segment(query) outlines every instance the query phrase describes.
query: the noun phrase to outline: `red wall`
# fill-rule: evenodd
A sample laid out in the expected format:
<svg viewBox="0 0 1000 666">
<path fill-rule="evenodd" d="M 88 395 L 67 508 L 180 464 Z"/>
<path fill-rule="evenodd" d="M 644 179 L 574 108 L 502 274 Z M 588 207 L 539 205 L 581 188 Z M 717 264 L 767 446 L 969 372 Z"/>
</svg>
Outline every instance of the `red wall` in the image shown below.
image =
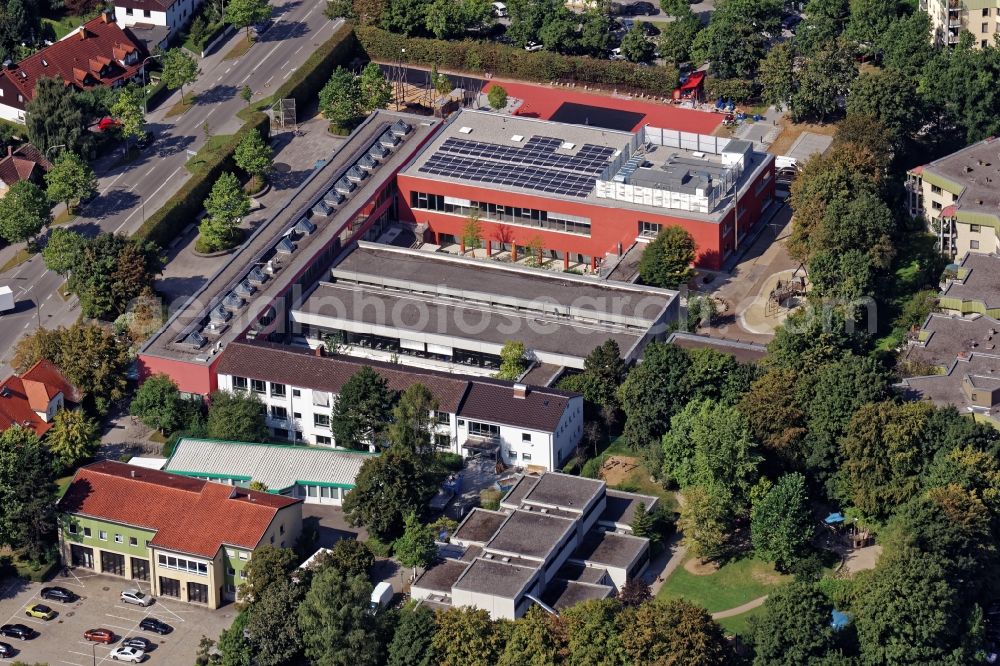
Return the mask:
<svg viewBox="0 0 1000 666">
<path fill-rule="evenodd" d="M 727 238 L 721 236 L 727 222 L 731 223 L 735 212 L 731 210 L 726 220 L 721 224 L 612 206 L 600 206 L 591 201 L 576 202 L 455 183 L 436 181 L 411 175 L 400 175 L 396 178 L 399 189 L 399 218 L 404 221 L 427 224 L 434 234 L 445 233 L 461 238 L 466 217 L 410 208 L 410 194 L 415 191 L 512 206 L 524 207 L 591 218 L 591 236 L 585 236 L 481 219 L 485 241 L 501 241 L 526 246 L 536 237 L 541 239 L 545 250 L 551 249 L 565 252 L 582 254 L 603 259 L 606 253 L 618 253 L 618 244 L 627 249 L 638 236 L 639 222 L 644 221 L 665 225 L 680 225 L 690 233 L 696 242 L 698 253 L 696 265 L 709 269 L 720 269 L 726 243 L 734 245 L 732 228 Z M 760 217 L 762 199 L 766 199 L 769 192 L 774 195 L 773 161 L 767 170 L 773 175 L 759 197 L 754 193 L 755 185 L 750 186 L 739 205 L 744 210 L 740 229 L 745 234 Z"/>
<path fill-rule="evenodd" d="M 211 365 L 200 363 L 169 359 L 159 357 L 140 354 L 138 358 L 140 382 L 155 374 L 165 374 L 172 378 L 177 385 L 180 391 L 196 394 L 207 395 L 219 388 L 215 367 L 221 355 L 217 356 Z"/>
</svg>

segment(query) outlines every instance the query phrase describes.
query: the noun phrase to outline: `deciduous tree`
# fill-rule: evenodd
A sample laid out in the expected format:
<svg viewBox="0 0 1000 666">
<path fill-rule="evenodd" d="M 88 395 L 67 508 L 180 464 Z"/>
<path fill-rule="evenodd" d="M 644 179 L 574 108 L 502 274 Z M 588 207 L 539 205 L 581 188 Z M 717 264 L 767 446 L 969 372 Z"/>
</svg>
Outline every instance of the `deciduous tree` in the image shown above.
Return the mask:
<svg viewBox="0 0 1000 666">
<path fill-rule="evenodd" d="M 86 135 L 87 118 L 79 101 L 74 94 L 74 87 L 66 85 L 61 77 L 40 77 L 36 83 L 33 97 L 26 106 L 26 123 L 28 137 L 33 145 L 44 153 L 56 146 L 65 145 L 65 150 L 79 151 Z"/>
<path fill-rule="evenodd" d="M 496 375 L 498 379 L 513 380 L 518 379 L 527 367 L 527 362 L 526 349 L 524 343 L 516 340 L 506 340 L 500 351 L 501 361 L 500 368 Z"/>
<path fill-rule="evenodd" d="M 65 150 L 59 154 L 52 168 L 45 176 L 48 197 L 53 201 L 63 202 L 68 210 L 71 210 L 71 203 L 80 201 L 96 193 L 97 179 L 91 167 L 75 153 L 69 150 Z"/>
<path fill-rule="evenodd" d="M 431 437 L 431 429 L 434 423 L 432 414 L 436 412 L 439 406 L 438 401 L 424 384 L 415 383 L 402 392 L 393 410 L 393 418 L 388 430 L 388 437 L 392 445 L 403 447 L 422 457 L 429 457 L 434 453 L 435 447 Z"/>
<path fill-rule="evenodd" d="M 234 160 L 236 165 L 252 177 L 251 190 L 256 192 L 262 186 L 264 180 L 273 167 L 273 150 L 264 140 L 259 132 L 251 129 L 244 134 L 234 153 Z"/>
<path fill-rule="evenodd" d="M 94 323 L 77 322 L 67 329 L 60 329 L 60 343 L 58 359 L 51 359 L 62 371 L 68 380 L 85 394 L 85 403 L 91 405 L 96 412 L 103 415 L 115 404 L 123 400 L 127 393 L 128 372 L 133 360 L 129 353 L 128 345 L 109 327 Z"/>
<path fill-rule="evenodd" d="M 388 666 L 435 666 L 436 663 L 431 645 L 436 629 L 434 612 L 424 605 L 419 606 L 407 605 L 401 610 L 396 628 L 391 642 L 388 647 Z"/>
<path fill-rule="evenodd" d="M 245 629 L 250 644 L 253 650 L 253 663 L 259 666 L 281 666 L 298 661 L 302 652 L 304 634 L 299 629 L 296 611 L 304 596 L 304 591 L 302 586 L 285 577 L 275 582 L 258 595 L 247 610 L 248 618 Z M 257 557 L 256 552 L 251 561 Z"/>
<path fill-rule="evenodd" d="M 58 227 L 51 231 L 42 253 L 47 268 L 62 275 L 68 274 L 80 261 L 84 248 L 88 242 L 81 234 L 66 228 Z"/>
<path fill-rule="evenodd" d="M 526 614 L 515 622 L 511 628 L 496 666 L 546 666 L 557 662 L 561 647 L 553 617 L 536 605 L 532 605 Z"/>
<path fill-rule="evenodd" d="M 393 541 L 403 533 L 405 517 L 417 507 L 421 507 L 434 495 L 436 479 L 413 453 L 397 447 L 390 447 L 384 454 L 365 461 L 356 479 L 354 489 L 347 493 L 343 505 L 344 514 L 352 525 L 364 525 L 372 535 L 385 542 Z"/>
<path fill-rule="evenodd" d="M 242 238 L 238 226 L 242 218 L 249 212 L 251 207 L 250 198 L 242 188 L 236 176 L 230 172 L 223 172 L 215 182 L 209 195 L 203 202 L 207 215 L 199 225 L 200 249 L 209 252 L 230 248 Z"/>
<path fill-rule="evenodd" d="M 362 93 L 359 80 L 347 69 L 338 66 L 319 93 L 319 108 L 329 122 L 340 127 L 347 127 L 362 113 Z"/>
<path fill-rule="evenodd" d="M 628 663 L 623 641 L 616 622 L 616 617 L 620 610 L 620 604 L 615 598 L 588 600 L 565 609 L 560 616 L 566 635 L 565 644 L 569 663 L 618 665 L 623 666 Z"/>
<path fill-rule="evenodd" d="M 754 666 L 797 666 L 808 663 L 815 663 L 833 648 L 834 638 L 830 624 L 833 607 L 828 598 L 812 583 L 794 582 L 771 593 L 764 604 L 762 615 L 751 619 L 750 634 L 754 649 Z"/>
<path fill-rule="evenodd" d="M 43 190 L 29 180 L 22 180 L 13 184 L 0 200 L 0 236 L 9 243 L 28 241 L 37 235 L 45 225 L 51 221 L 51 204 Z"/>
<path fill-rule="evenodd" d="M 392 99 L 392 87 L 386 78 L 382 70 L 377 63 L 371 62 L 362 70 L 359 81 L 361 100 L 361 108 L 367 113 L 380 109 L 386 108 Z"/>
<path fill-rule="evenodd" d="M 63 471 L 73 469 L 83 461 L 89 459 L 97 452 L 100 442 L 100 437 L 96 421 L 88 418 L 82 410 L 61 409 L 56 412 L 52 426 L 46 434 L 45 442 L 53 455 L 55 464 Z"/>
<path fill-rule="evenodd" d="M 239 392 L 217 391 L 211 394 L 207 423 L 208 437 L 215 439 L 249 442 L 263 442 L 271 438 L 263 417 L 264 406 L 255 395 Z"/>
<path fill-rule="evenodd" d="M 15 425 L 0 433 L 0 543 L 15 549 L 23 549 L 31 559 L 41 562 L 55 535 L 55 522 L 54 507 L 55 487 L 51 455 L 32 430 Z"/>
<path fill-rule="evenodd" d="M 129 85 L 118 89 L 113 103 L 110 108 L 111 114 L 119 123 L 120 131 L 125 138 L 141 138 L 145 131 L 145 113 L 144 108 L 145 102 L 144 91 L 136 85 Z"/>
<path fill-rule="evenodd" d="M 146 379 L 134 394 L 130 407 L 130 414 L 138 418 L 148 427 L 157 429 L 161 434 L 170 433 L 182 426 L 185 412 L 182 398 L 176 384 L 167 374 L 156 374 Z"/>
<path fill-rule="evenodd" d="M 487 610 L 466 607 L 454 607 L 437 613 L 437 629 L 431 641 L 433 652 L 439 666 L 489 666 L 496 664 L 504 645 Z"/>
<path fill-rule="evenodd" d="M 632 609 L 626 609 L 617 619 L 627 663 L 632 664 L 697 664 L 705 666 L 721 666 L 730 662 L 732 653 L 720 626 L 712 620 L 706 611 L 683 599 L 669 601 L 653 600 Z"/>
<path fill-rule="evenodd" d="M 787 570 L 804 552 L 813 536 L 813 524 L 808 503 L 805 477 L 796 472 L 781 477 L 761 499 L 753 504 L 751 515 L 751 536 L 755 555 L 762 560 L 775 562 L 778 569 Z"/>
<path fill-rule="evenodd" d="M 435 536 L 433 532 L 428 526 L 421 524 L 415 513 L 411 511 L 405 517 L 403 534 L 395 541 L 393 549 L 396 557 L 403 566 L 409 567 L 415 570 L 419 567 L 426 567 L 432 563 L 436 556 Z"/>
<path fill-rule="evenodd" d="M 384 645 L 375 637 L 376 619 L 366 612 L 372 589 L 371 583 L 363 576 L 345 576 L 343 572 L 333 568 L 321 570 L 314 575 L 308 592 L 298 608 L 297 616 L 306 658 L 313 664 L 375 666 L 380 663 L 384 653 Z"/>
<path fill-rule="evenodd" d="M 654 45 L 646 37 L 640 25 L 637 22 L 624 36 L 621 43 L 621 54 L 630 62 L 638 63 L 641 62 L 649 62 L 653 57 L 655 49 Z"/>
<path fill-rule="evenodd" d="M 645 284 L 671 289 L 675 289 L 690 280 L 694 273 L 691 265 L 695 258 L 696 245 L 690 233 L 677 224 L 663 228 L 652 242 L 645 247 L 639 265 L 639 274 Z"/>
<path fill-rule="evenodd" d="M 273 7 L 265 0 L 229 0 L 226 6 L 226 18 L 237 29 L 243 28 L 246 32 L 246 40 L 250 39 L 249 30 L 251 26 L 268 21 L 272 17 Z"/>
<path fill-rule="evenodd" d="M 180 89 L 182 102 L 185 98 L 184 87 L 195 82 L 200 72 L 197 62 L 193 56 L 184 49 L 179 47 L 168 49 L 164 54 L 162 61 L 162 82 L 171 90 Z M 242 0 L 230 0 L 238 3 Z"/>
<path fill-rule="evenodd" d="M 254 551 L 253 556 L 247 564 L 245 570 L 246 578 L 240 587 L 241 604 L 246 607 L 256 602 L 268 588 L 287 579 L 295 569 L 297 564 L 294 551 L 288 548 L 281 548 L 266 544 Z"/>
<path fill-rule="evenodd" d="M 351 376 L 341 389 L 332 411 L 331 428 L 336 445 L 341 447 L 364 450 L 371 446 L 382 447 L 386 446 L 386 435 L 392 419 L 392 408 L 397 396 L 389 387 L 386 379 L 369 366 L 364 366 L 358 372 Z"/>
<path fill-rule="evenodd" d="M 497 111 L 504 109 L 506 107 L 508 96 L 506 89 L 499 85 L 494 84 L 491 88 L 488 94 L 488 101 L 491 108 Z"/>
<path fill-rule="evenodd" d="M 636 451 L 659 445 L 663 435 L 669 428 L 671 416 L 688 400 L 690 389 L 686 378 L 690 367 L 690 361 L 685 351 L 677 346 L 652 343 L 646 347 L 643 362 L 634 368 L 619 389 L 619 399 L 626 416 L 624 434 L 629 446 Z"/>
</svg>

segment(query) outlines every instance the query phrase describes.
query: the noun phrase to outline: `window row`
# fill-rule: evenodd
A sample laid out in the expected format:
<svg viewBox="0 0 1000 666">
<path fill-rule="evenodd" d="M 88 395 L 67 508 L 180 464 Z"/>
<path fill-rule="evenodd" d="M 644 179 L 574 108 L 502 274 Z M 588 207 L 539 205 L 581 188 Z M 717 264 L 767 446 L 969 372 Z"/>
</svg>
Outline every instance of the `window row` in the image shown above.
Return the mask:
<svg viewBox="0 0 1000 666">
<path fill-rule="evenodd" d="M 158 554 L 158 562 L 160 566 L 170 569 L 180 570 L 199 575 L 208 575 L 208 567 L 207 563 L 188 560 L 162 554 Z"/>
<path fill-rule="evenodd" d="M 71 522 L 68 526 L 67 530 L 70 535 L 77 535 L 81 534 L 81 529 L 77 524 Z M 92 538 L 92 529 L 89 527 L 82 527 L 82 534 L 83 538 Z M 108 541 L 109 537 L 109 533 L 104 530 L 99 530 L 98 539 L 104 541 Z M 121 534 L 115 533 L 113 537 L 115 543 L 124 544 L 125 537 Z M 132 536 L 128 537 L 129 546 L 134 547 L 138 547 L 138 541 L 137 537 Z M 150 541 L 146 539 L 144 544 L 147 548 Z"/>
<path fill-rule="evenodd" d="M 264 395 L 268 395 L 268 383 L 263 380 L 253 379 L 249 379 L 245 377 L 232 376 L 232 387 L 234 391 L 245 391 L 249 390 L 254 393 Z M 286 385 L 272 382 L 270 385 L 270 395 L 273 397 L 284 397 L 288 394 Z M 294 397 L 300 396 L 300 389 L 293 389 L 292 393 Z"/>
<path fill-rule="evenodd" d="M 589 236 L 591 232 L 591 221 L 587 218 L 529 208 L 501 205 L 484 202 L 471 201 L 438 195 L 419 192 L 411 192 L 411 207 L 415 208 L 465 216 L 476 214 L 482 219 Z"/>
</svg>

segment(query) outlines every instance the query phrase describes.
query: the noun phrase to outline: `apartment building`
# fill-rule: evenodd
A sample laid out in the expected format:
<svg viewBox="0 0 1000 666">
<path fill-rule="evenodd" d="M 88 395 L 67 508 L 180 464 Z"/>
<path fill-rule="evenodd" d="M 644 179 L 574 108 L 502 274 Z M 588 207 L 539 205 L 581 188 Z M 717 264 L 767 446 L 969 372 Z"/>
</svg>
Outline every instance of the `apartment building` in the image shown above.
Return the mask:
<svg viewBox="0 0 1000 666">
<path fill-rule="evenodd" d="M 246 579 L 246 566 L 259 546 L 293 547 L 302 527 L 301 500 L 249 490 L 106 460 L 79 469 L 65 494 L 57 503 L 59 549 L 65 564 L 123 578 L 123 588 L 128 580 L 149 582 L 152 594 L 216 608 L 236 598 L 237 588 Z"/>
<path fill-rule="evenodd" d="M 998 28 L 998 16 L 1000 16 L 1000 0 L 920 0 L 920 8 L 930 16 L 932 27 L 931 39 L 936 46 L 952 46 L 958 44 L 962 30 L 973 34 L 975 46 L 982 48 L 992 44 Z"/>
<path fill-rule="evenodd" d="M 922 216 L 927 220 L 929 229 L 937 235 L 940 251 L 950 257 L 963 257 L 967 252 L 992 253 L 1000 251 L 1000 140 L 990 138 L 971 145 L 928 164 L 916 167 L 908 172 L 907 186 L 911 216 Z"/>
<path fill-rule="evenodd" d="M 426 570 L 411 586 L 412 599 L 436 608 L 467 606 L 487 610 L 494 619 L 517 619 L 534 603 L 555 612 L 584 600 L 611 597 L 631 579 L 641 576 L 649 562 L 649 539 L 632 536 L 630 524 L 641 506 L 650 511 L 657 502 L 657 498 L 607 489 L 604 481 L 548 472 L 540 476 L 523 475 L 502 500 L 499 512 L 476 508 L 466 516 L 452 536 L 440 562 Z"/>
<path fill-rule="evenodd" d="M 368 366 L 385 378 L 391 391 L 402 391 L 415 384 L 425 385 L 439 403 L 434 415 L 434 441 L 440 450 L 466 455 L 476 453 L 498 456 L 505 464 L 537 470 L 558 469 L 573 453 L 583 434 L 583 396 L 566 391 L 480 377 L 463 376 L 341 355 L 327 356 L 307 348 L 259 342 L 235 341 L 228 345 L 217 367 L 219 389 L 254 393 L 265 405 L 267 425 L 276 438 L 322 446 L 338 444 L 330 428 L 332 411 L 342 386 L 361 369 Z"/>
</svg>

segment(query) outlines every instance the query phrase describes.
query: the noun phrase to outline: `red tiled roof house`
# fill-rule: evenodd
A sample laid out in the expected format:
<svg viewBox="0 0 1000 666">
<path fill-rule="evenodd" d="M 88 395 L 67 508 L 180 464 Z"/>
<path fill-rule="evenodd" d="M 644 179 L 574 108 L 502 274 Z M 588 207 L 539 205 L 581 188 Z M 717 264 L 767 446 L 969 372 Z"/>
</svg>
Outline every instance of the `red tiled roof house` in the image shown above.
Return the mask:
<svg viewBox="0 0 1000 666">
<path fill-rule="evenodd" d="M 293 547 L 300 532 L 302 520 L 301 500 L 110 461 L 103 461 L 80 468 L 58 505 L 60 553 L 65 564 L 123 578 L 123 588 L 132 580 L 149 584 L 139 586 L 152 594 L 217 608 L 236 597 L 237 588 L 245 580 L 247 564 L 259 546 Z"/>
<path fill-rule="evenodd" d="M 17 425 L 31 429 L 41 437 L 51 428 L 56 413 L 59 409 L 72 407 L 82 399 L 79 391 L 66 379 L 55 365 L 45 360 L 40 360 L 21 376 L 13 375 L 0 382 L 0 432 Z"/>
<path fill-rule="evenodd" d="M 117 24 L 113 14 L 105 12 L 57 42 L 16 64 L 7 62 L 0 71 L 0 117 L 20 123 L 25 122 L 25 107 L 33 97 L 37 81 L 43 77 L 61 78 L 66 85 L 82 90 L 100 86 L 117 87 L 141 78 L 146 54 L 143 47 Z"/>
<path fill-rule="evenodd" d="M 29 180 L 40 184 L 42 177 L 52 166 L 31 144 L 25 144 L 15 150 L 12 146 L 8 146 L 6 155 L 0 158 L 0 197 L 4 196 L 9 189 L 18 182 L 25 180 Z"/>
</svg>

